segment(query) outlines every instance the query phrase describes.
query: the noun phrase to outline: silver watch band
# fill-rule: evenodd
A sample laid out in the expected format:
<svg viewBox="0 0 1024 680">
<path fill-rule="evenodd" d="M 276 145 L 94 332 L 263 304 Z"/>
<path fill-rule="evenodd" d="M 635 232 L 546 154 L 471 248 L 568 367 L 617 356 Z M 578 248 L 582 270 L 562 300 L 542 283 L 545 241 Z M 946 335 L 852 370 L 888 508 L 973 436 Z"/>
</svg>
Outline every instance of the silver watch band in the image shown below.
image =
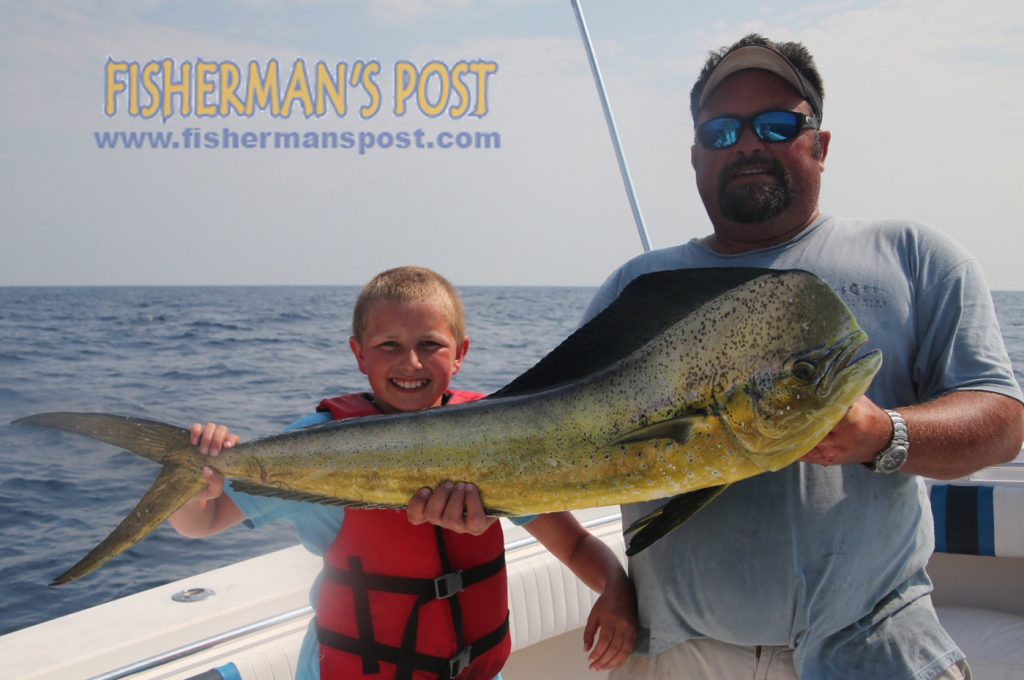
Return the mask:
<svg viewBox="0 0 1024 680">
<path fill-rule="evenodd" d="M 889 416 L 893 427 L 893 434 L 888 446 L 876 455 L 873 468 L 876 473 L 890 474 L 900 469 L 906 462 L 909 456 L 909 440 L 907 422 L 898 411 L 886 409 L 885 413 Z"/>
</svg>

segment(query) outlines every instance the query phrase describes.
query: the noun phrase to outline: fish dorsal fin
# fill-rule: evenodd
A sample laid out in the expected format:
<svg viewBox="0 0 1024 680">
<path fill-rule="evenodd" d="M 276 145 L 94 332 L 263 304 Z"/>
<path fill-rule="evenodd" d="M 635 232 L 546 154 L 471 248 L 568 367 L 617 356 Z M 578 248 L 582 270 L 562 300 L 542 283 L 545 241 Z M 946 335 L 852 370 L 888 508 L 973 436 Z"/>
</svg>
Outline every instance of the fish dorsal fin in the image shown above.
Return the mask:
<svg viewBox="0 0 1024 680">
<path fill-rule="evenodd" d="M 667 270 L 644 274 L 631 281 L 614 301 L 596 316 L 577 330 L 535 365 L 488 398 L 505 397 L 537 391 L 578 380 L 610 366 L 627 356 L 707 302 L 727 291 L 766 274 L 779 274 L 777 270 L 750 268 L 705 268 Z"/>
<path fill-rule="evenodd" d="M 671 531 L 685 522 L 725 490 L 729 484 L 703 488 L 676 496 L 649 514 L 637 520 L 623 531 L 624 535 L 635 534 L 629 541 L 626 551 L 626 556 L 633 556 L 644 550 Z"/>
<path fill-rule="evenodd" d="M 685 416 L 651 424 L 626 433 L 610 444 L 616 446 L 646 441 L 654 439 L 670 439 L 684 445 L 691 439 L 695 416 Z"/>
</svg>

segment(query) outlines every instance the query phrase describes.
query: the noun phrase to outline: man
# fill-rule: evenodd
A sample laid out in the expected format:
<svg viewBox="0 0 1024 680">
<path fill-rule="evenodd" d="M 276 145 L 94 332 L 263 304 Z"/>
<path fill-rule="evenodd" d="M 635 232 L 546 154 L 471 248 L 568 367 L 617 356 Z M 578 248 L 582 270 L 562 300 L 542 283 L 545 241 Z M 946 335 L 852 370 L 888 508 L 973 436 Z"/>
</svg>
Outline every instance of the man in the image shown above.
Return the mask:
<svg viewBox="0 0 1024 680">
<path fill-rule="evenodd" d="M 641 632 L 636 654 L 613 678 L 679 678 L 930 679 L 971 677 L 963 654 L 938 623 L 930 598 L 931 582 L 923 570 L 935 543 L 927 497 L 920 476 L 954 478 L 1015 457 L 1024 438 L 1024 409 L 979 265 L 969 254 L 935 229 L 908 221 L 851 220 L 822 215 L 818 206 L 820 183 L 831 135 L 821 127 L 824 88 L 811 56 L 799 43 L 776 44 L 754 33 L 709 58 L 690 95 L 696 137 L 691 154 L 697 185 L 714 230 L 710 236 L 636 258 L 609 277 L 590 305 L 588 319 L 606 306 L 634 277 L 650 271 L 679 268 L 736 266 L 807 269 L 822 277 L 843 297 L 869 336 L 869 346 L 882 349 L 885 363 L 866 396 L 857 401 L 833 432 L 798 464 L 735 484 L 684 525 L 629 561 L 638 592 Z M 623 507 L 625 526 L 656 508 L 659 501 Z"/>
</svg>

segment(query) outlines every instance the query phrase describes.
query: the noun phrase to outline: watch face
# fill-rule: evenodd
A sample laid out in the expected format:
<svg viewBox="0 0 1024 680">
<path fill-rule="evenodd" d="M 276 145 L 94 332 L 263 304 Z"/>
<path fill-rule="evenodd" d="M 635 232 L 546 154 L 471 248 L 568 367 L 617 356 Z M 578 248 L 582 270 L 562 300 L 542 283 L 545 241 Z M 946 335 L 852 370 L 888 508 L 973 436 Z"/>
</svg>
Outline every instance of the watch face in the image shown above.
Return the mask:
<svg viewBox="0 0 1024 680">
<path fill-rule="evenodd" d="M 897 446 L 889 449 L 879 456 L 876 462 L 876 469 L 881 472 L 886 473 L 892 473 L 899 469 L 906 461 L 908 456 L 908 452 L 906 448 L 901 446 Z"/>
</svg>

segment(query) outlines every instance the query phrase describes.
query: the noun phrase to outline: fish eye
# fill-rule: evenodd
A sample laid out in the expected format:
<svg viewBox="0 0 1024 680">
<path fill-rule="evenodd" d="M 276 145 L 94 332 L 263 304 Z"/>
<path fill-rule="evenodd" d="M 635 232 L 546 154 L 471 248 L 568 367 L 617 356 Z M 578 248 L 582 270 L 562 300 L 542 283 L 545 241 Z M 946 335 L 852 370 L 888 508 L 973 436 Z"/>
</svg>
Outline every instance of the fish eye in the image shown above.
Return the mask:
<svg viewBox="0 0 1024 680">
<path fill-rule="evenodd" d="M 793 375 L 798 379 L 805 382 L 812 382 L 817 374 L 817 369 L 816 364 L 808 360 L 802 359 L 795 361 L 792 370 Z"/>
</svg>

